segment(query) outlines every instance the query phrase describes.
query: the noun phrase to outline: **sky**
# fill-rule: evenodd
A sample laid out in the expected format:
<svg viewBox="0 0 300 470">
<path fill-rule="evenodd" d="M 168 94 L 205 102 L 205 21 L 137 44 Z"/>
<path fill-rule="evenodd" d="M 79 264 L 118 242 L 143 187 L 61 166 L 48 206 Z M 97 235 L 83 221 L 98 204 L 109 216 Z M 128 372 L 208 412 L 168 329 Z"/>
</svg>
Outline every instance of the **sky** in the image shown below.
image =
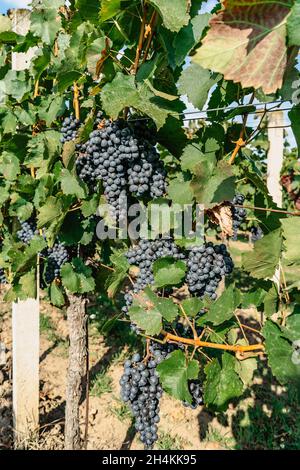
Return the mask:
<svg viewBox="0 0 300 470">
<path fill-rule="evenodd" d="M 31 0 L 0 0 L 0 12 L 2 13 L 6 13 L 6 11 L 10 8 L 22 8 L 27 7 Z"/>
</svg>

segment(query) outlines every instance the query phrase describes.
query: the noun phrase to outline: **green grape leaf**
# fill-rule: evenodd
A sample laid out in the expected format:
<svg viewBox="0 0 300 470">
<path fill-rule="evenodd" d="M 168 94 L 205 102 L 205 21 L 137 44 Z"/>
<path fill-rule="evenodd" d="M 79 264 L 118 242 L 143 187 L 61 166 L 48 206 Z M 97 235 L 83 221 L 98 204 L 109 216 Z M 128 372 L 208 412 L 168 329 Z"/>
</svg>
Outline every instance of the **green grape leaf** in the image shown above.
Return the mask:
<svg viewBox="0 0 300 470">
<path fill-rule="evenodd" d="M 86 192 L 85 185 L 77 179 L 78 178 L 69 171 L 70 170 L 64 169 L 61 172 L 60 179 L 62 190 L 65 195 L 74 195 L 81 199 L 86 197 Z"/>
<path fill-rule="evenodd" d="M 215 302 L 211 303 L 209 310 L 205 316 L 205 321 L 213 324 L 214 325 L 219 325 L 224 322 L 228 320 L 234 316 L 235 309 L 239 306 L 240 300 L 240 296 L 239 291 L 235 290 L 233 285 L 230 285 Z"/>
<path fill-rule="evenodd" d="M 62 283 L 65 288 L 72 293 L 78 293 L 80 289 L 80 279 L 77 273 L 75 272 L 71 263 L 67 263 L 62 266 L 60 271 L 61 275 Z"/>
<path fill-rule="evenodd" d="M 275 270 L 278 265 L 280 257 L 282 245 L 282 236 L 281 229 L 277 229 L 264 236 L 263 238 L 255 243 L 253 252 L 249 253 L 249 252 L 243 254 L 242 259 L 245 270 L 250 273 L 252 277 L 260 279 L 267 278 L 271 279 L 275 272 Z"/>
<path fill-rule="evenodd" d="M 58 307 L 60 307 L 64 305 L 65 303 L 65 299 L 63 293 L 61 289 L 56 283 L 57 282 L 53 281 L 50 287 L 50 300 L 52 304 Z"/>
<path fill-rule="evenodd" d="M 104 86 L 101 95 L 103 108 L 112 119 L 116 119 L 121 111 L 126 107 L 132 107 L 142 112 L 152 118 L 156 124 L 159 130 L 164 124 L 168 115 L 172 110 L 171 105 L 169 101 L 154 95 L 147 85 L 135 85 L 135 81 L 133 76 L 125 76 L 119 72 L 112 81 Z"/>
<path fill-rule="evenodd" d="M 299 106 L 295 106 L 288 112 L 288 116 L 291 122 L 291 126 L 296 142 L 298 150 L 298 154 L 300 151 L 300 108 Z M 297 91 L 299 94 L 298 90 Z"/>
<path fill-rule="evenodd" d="M 283 246 L 284 244 L 283 258 L 284 262 L 288 265 L 296 264 L 299 265 L 300 263 L 300 255 L 298 247 L 298 236 L 300 229 L 300 218 L 296 217 L 290 217 L 292 218 L 281 219 L 281 223 L 283 231 L 283 239 L 284 237 Z"/>
<path fill-rule="evenodd" d="M 159 334 L 162 328 L 162 317 L 160 312 L 156 308 L 152 308 L 148 310 L 143 309 L 139 306 L 132 306 L 129 310 L 129 314 L 131 321 L 137 325 L 141 329 L 145 332 L 145 334 L 153 336 Z"/>
<path fill-rule="evenodd" d="M 178 176 L 170 181 L 168 187 L 168 195 L 172 202 L 176 204 L 191 204 L 193 201 L 193 193 L 190 185 L 190 181 L 185 181 L 182 175 L 178 175 Z"/>
<path fill-rule="evenodd" d="M 182 351 L 178 350 L 171 353 L 168 358 L 161 362 L 157 367 L 157 369 L 163 389 L 169 394 L 177 399 L 191 403 L 192 399 L 188 386 L 188 380 L 195 379 L 198 377 L 199 371 L 199 363 L 195 360 L 188 360 Z"/>
<path fill-rule="evenodd" d="M 232 169 L 230 165 L 221 160 L 212 175 L 209 177 L 210 168 L 202 165 L 194 170 L 195 175 L 191 183 L 191 187 L 194 193 L 194 195 L 198 203 L 204 204 L 206 208 L 210 208 L 217 204 L 226 200 L 232 200 L 235 192 L 235 179 L 232 173 Z"/>
<path fill-rule="evenodd" d="M 181 304 L 184 310 L 184 311 L 188 317 L 195 317 L 200 311 L 204 306 L 204 301 L 196 297 L 192 297 L 187 299 L 183 300 Z"/>
<path fill-rule="evenodd" d="M 224 410 L 228 402 L 242 394 L 243 390 L 243 384 L 235 369 L 237 361 L 234 356 L 226 352 L 222 356 L 222 364 L 220 364 L 219 360 L 215 358 L 205 368 L 206 380 L 204 390 L 204 400 L 206 405 L 213 408 Z"/>
<path fill-rule="evenodd" d="M 112 18 L 120 11 L 121 5 L 121 0 L 102 0 L 101 3 L 100 17 L 101 21 L 107 21 L 107 20 Z"/>
<path fill-rule="evenodd" d="M 46 201 L 44 205 L 39 209 L 38 222 L 38 228 L 41 228 L 54 220 L 61 215 L 63 208 L 63 204 L 61 200 L 52 196 L 50 196 Z"/>
<path fill-rule="evenodd" d="M 149 300 L 155 307 L 160 313 L 164 319 L 165 319 L 169 322 L 172 322 L 179 314 L 178 307 L 171 299 L 160 297 L 153 293 L 149 287 L 145 287 L 144 293 L 149 299 Z"/>
<path fill-rule="evenodd" d="M 199 14 L 194 17 L 187 26 L 183 27 L 175 36 L 172 45 L 174 49 L 174 59 L 177 66 L 182 65 L 190 51 L 199 43 L 202 36 L 204 30 L 208 25 L 211 16 L 208 12 L 203 14 Z"/>
<path fill-rule="evenodd" d="M 265 347 L 268 358 L 268 362 L 273 374 L 281 384 L 295 382 L 299 387 L 300 383 L 300 365 L 299 354 L 293 347 L 290 341 L 283 337 L 283 333 L 278 325 L 271 320 L 267 320 L 263 328 L 262 332 L 265 338 Z"/>
<path fill-rule="evenodd" d="M 0 172 L 4 177 L 6 180 L 13 181 L 17 178 L 17 176 L 20 172 L 20 165 L 19 161 L 17 157 L 11 153 L 4 151 L 1 156 L 0 161 Z"/>
<path fill-rule="evenodd" d="M 157 260 L 153 263 L 153 267 L 154 281 L 155 287 L 162 287 L 172 285 L 176 285 L 180 283 L 183 279 L 185 275 L 186 267 L 185 263 L 181 260 L 177 260 L 177 261 L 170 257 L 165 257 Z"/>
<path fill-rule="evenodd" d="M 292 45 L 299 46 L 300 46 L 300 33 L 299 29 L 300 19 L 300 1 L 296 0 L 294 5 L 292 6 L 290 14 L 287 19 L 287 25 L 288 39 L 289 45 L 294 46 Z"/>
<path fill-rule="evenodd" d="M 187 5 L 186 0 L 151 0 L 150 2 L 157 8 L 159 12 L 162 17 L 164 26 L 168 29 L 172 31 L 178 32 L 182 27 L 188 24 L 189 20 L 189 15 L 187 11 Z"/>
<path fill-rule="evenodd" d="M 219 77 L 212 78 L 211 72 L 197 64 L 192 64 L 183 70 L 180 76 L 178 83 L 178 89 L 181 95 L 186 95 L 190 103 L 195 107 L 201 110 L 206 102 L 207 100 L 209 91 L 216 82 L 218 81 Z"/>
<path fill-rule="evenodd" d="M 296 341 L 300 339 L 300 306 L 296 305 L 291 315 L 287 317 L 286 321 L 285 326 L 282 326 L 282 332 L 285 338 L 289 339 L 291 341 Z"/>
<path fill-rule="evenodd" d="M 33 10 L 30 17 L 31 23 L 31 31 L 33 35 L 41 38 L 43 42 L 49 45 L 53 44 L 56 36 L 61 27 L 61 19 L 57 13 L 56 9 L 40 9 L 38 10 Z"/>
<path fill-rule="evenodd" d="M 257 368 L 257 359 L 253 357 L 252 358 L 248 358 L 241 361 L 236 361 L 235 366 L 235 370 L 239 376 L 245 386 L 247 386 L 252 383 L 253 375 L 254 373 Z"/>
<path fill-rule="evenodd" d="M 32 269 L 32 270 L 21 276 L 19 280 L 19 283 L 21 287 L 22 298 L 25 299 L 30 298 L 35 299 L 36 297 L 36 274 L 35 269 Z"/>
</svg>

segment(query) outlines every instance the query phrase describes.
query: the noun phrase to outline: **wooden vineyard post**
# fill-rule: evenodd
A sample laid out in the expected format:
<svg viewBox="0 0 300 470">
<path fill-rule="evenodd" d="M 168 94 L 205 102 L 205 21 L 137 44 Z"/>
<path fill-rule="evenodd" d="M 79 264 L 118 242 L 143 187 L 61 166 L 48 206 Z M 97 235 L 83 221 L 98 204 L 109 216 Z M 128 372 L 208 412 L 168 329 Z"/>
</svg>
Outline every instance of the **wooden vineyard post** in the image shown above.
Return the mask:
<svg viewBox="0 0 300 470">
<path fill-rule="evenodd" d="M 37 428 L 39 415 L 39 286 L 37 281 L 37 298 L 23 301 L 18 301 L 12 304 L 12 328 L 13 350 L 13 414 L 15 438 L 15 447 L 19 447 L 23 446 Z M 19 34 L 25 35 L 30 27 L 30 10 L 23 9 L 10 10 L 10 17 L 12 21 L 12 27 L 13 31 Z M 25 53 L 12 53 L 12 69 L 18 71 L 28 68 L 36 48 L 31 48 Z"/>
<path fill-rule="evenodd" d="M 268 131 L 269 149 L 267 159 L 267 184 L 268 190 L 273 200 L 277 205 L 278 207 L 282 207 L 282 187 L 280 181 L 280 174 L 283 162 L 284 140 L 284 129 L 281 127 L 277 127 L 283 125 L 283 111 L 270 113 L 268 121 Z M 276 285 L 279 292 L 280 289 L 280 268 L 277 268 L 273 277 L 273 281 Z"/>
</svg>

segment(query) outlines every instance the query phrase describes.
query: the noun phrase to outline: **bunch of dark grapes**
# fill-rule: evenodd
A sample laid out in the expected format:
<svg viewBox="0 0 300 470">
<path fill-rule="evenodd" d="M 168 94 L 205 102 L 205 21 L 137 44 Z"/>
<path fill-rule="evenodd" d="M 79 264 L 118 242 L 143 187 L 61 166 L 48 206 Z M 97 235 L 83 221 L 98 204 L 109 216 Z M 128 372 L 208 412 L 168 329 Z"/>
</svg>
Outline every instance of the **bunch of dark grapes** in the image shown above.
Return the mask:
<svg viewBox="0 0 300 470">
<path fill-rule="evenodd" d="M 196 409 L 198 406 L 203 405 L 203 390 L 201 386 L 201 384 L 199 380 L 190 380 L 189 379 L 188 384 L 189 391 L 192 397 L 192 403 L 186 402 L 188 401 L 183 401 L 183 405 L 192 409 Z"/>
<path fill-rule="evenodd" d="M 54 280 L 60 278 L 60 271 L 62 266 L 69 261 L 69 255 L 64 243 L 56 242 L 52 248 L 48 248 L 47 253 L 47 265 L 45 271 L 45 275 L 44 273 L 46 283 L 49 284 Z"/>
<path fill-rule="evenodd" d="M 137 293 L 144 289 L 146 286 L 154 283 L 154 278 L 152 268 L 153 262 L 160 258 L 169 256 L 178 259 L 183 259 L 185 255 L 181 253 L 179 249 L 170 238 L 161 238 L 163 239 L 149 240 L 145 240 L 141 239 L 138 244 L 129 250 L 125 255 L 127 258 L 130 265 L 133 265 L 139 267 L 139 272 L 136 278 L 132 291 L 133 293 Z M 127 314 L 128 308 L 132 302 L 132 293 L 128 292 L 125 295 L 126 306 L 123 308 L 123 312 Z"/>
<path fill-rule="evenodd" d="M 62 123 L 62 128 L 61 126 L 60 132 L 62 133 L 61 142 L 63 143 L 69 141 L 75 140 L 77 136 L 77 131 L 80 125 L 80 120 L 76 119 L 74 115 L 72 113 L 70 116 L 65 118 Z"/>
<path fill-rule="evenodd" d="M 78 176 L 90 186 L 94 191 L 98 181 L 102 182 L 107 201 L 115 210 L 115 215 L 119 216 L 120 196 L 125 197 L 128 192 L 138 196 L 150 195 L 152 197 L 160 197 L 166 192 L 165 172 L 153 142 L 146 139 L 148 132 L 143 132 L 140 125 L 130 124 L 120 120 L 112 122 L 102 119 L 100 115 L 97 120 L 98 128 L 90 133 L 89 139 L 81 148 L 79 156 L 76 163 Z"/>
<path fill-rule="evenodd" d="M 26 222 L 20 222 L 21 224 L 21 228 L 17 232 L 17 236 L 19 240 L 26 244 L 30 244 L 29 243 L 34 236 L 38 233 L 36 226 L 33 222 L 29 221 L 24 221 Z"/>
<path fill-rule="evenodd" d="M 251 232 L 251 240 L 253 243 L 259 240 L 263 237 L 263 232 L 260 227 L 253 226 L 250 230 Z"/>
<path fill-rule="evenodd" d="M 211 241 L 199 247 L 193 247 L 189 254 L 187 263 L 188 269 L 186 280 L 191 294 L 194 294 L 200 297 L 207 295 L 214 301 L 217 297 L 216 290 L 223 276 L 232 272 L 233 268 L 233 262 L 224 244 L 218 245 L 214 245 Z"/>
<path fill-rule="evenodd" d="M 243 205 L 245 198 L 242 194 L 236 194 L 233 199 L 232 202 L 233 206 L 232 207 L 233 229 L 233 237 L 232 235 L 233 240 L 237 240 L 237 237 L 238 229 L 245 219 L 247 214 L 246 209 L 245 209 L 241 207 L 234 207 L 235 204 L 239 205 Z"/>
<path fill-rule="evenodd" d="M 153 357 L 146 363 L 142 362 L 139 354 L 134 354 L 131 360 L 127 360 L 124 365 L 124 372 L 120 380 L 121 390 L 121 397 L 124 402 L 129 404 L 132 412 L 135 418 L 135 429 L 140 433 L 140 438 L 146 449 L 151 449 L 158 438 L 157 429 L 157 425 L 160 420 L 159 413 L 160 412 L 159 403 L 163 393 L 156 368 L 157 364 L 163 360 L 168 353 L 153 348 Z"/>
<path fill-rule="evenodd" d="M 0 285 L 7 284 L 7 281 L 4 270 L 1 267 L 0 269 Z"/>
</svg>

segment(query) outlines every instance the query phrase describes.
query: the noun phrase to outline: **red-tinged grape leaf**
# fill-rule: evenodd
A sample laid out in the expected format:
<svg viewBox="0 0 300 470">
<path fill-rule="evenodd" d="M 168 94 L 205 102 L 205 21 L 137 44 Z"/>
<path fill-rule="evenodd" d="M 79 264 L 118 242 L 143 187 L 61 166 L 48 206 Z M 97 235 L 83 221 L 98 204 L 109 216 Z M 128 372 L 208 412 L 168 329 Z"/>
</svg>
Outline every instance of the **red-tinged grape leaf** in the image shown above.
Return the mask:
<svg viewBox="0 0 300 470">
<path fill-rule="evenodd" d="M 266 94 L 273 93 L 282 86 L 283 77 L 287 60 L 287 54 L 286 39 L 287 29 L 286 25 L 288 16 L 290 12 L 290 2 L 286 0 L 280 2 L 265 0 L 250 2 L 246 0 L 224 0 L 222 9 L 210 20 L 210 29 L 192 60 L 204 67 L 223 74 L 226 80 L 232 80 L 240 83 L 244 88 L 253 87 L 257 89 L 261 88 Z"/>
</svg>

